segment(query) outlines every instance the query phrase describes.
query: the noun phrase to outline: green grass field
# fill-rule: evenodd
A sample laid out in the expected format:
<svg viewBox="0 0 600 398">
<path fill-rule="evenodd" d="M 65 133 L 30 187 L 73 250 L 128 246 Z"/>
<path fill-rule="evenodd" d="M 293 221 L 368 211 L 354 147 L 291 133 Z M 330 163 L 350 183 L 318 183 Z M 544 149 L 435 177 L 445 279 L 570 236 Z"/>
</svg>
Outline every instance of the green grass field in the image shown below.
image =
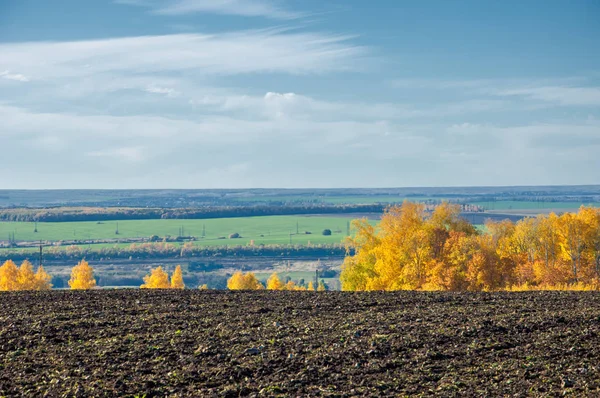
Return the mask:
<svg viewBox="0 0 600 398">
<path fill-rule="evenodd" d="M 31 241 L 90 240 L 147 237 L 154 235 L 161 237 L 168 235 L 176 237 L 180 234 L 180 228 L 183 228 L 183 235 L 198 237 L 197 245 L 246 245 L 252 240 L 257 244 L 290 244 L 290 237 L 292 244 L 340 243 L 347 234 L 347 225 L 352 219 L 341 217 L 276 216 L 232 218 L 195 220 L 130 220 L 118 222 L 119 235 L 115 233 L 117 229 L 117 222 L 85 222 L 37 223 L 38 233 L 34 232 L 35 224 L 20 222 L 0 222 L 0 238 L 5 241 L 12 232 L 16 241 Z M 243 237 L 238 239 L 228 239 L 229 234 L 238 233 Z M 322 236 L 323 229 L 329 229 L 334 233 L 330 236 Z M 307 230 L 312 234 L 304 234 Z M 205 230 L 205 237 L 201 238 Z"/>
<path fill-rule="evenodd" d="M 596 202 L 592 203 L 568 202 L 546 202 L 524 201 L 482 201 L 480 202 L 472 202 L 472 204 L 480 206 L 487 210 L 533 210 L 556 209 L 566 211 L 570 211 L 577 210 L 582 204 L 589 206 L 600 207 L 600 203 Z"/>
</svg>

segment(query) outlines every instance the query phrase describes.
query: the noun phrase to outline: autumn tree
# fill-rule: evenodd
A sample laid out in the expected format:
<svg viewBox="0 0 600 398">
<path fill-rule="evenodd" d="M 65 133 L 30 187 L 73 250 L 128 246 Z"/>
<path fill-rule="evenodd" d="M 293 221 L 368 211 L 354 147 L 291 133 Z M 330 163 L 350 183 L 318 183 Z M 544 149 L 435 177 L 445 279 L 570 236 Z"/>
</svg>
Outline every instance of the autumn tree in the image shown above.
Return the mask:
<svg viewBox="0 0 600 398">
<path fill-rule="evenodd" d="M 167 273 L 163 270 L 162 266 L 158 266 L 158 267 L 151 270 L 151 273 L 143 278 L 144 284 L 141 285 L 140 288 L 145 289 L 167 289 L 171 288 L 171 284 L 169 281 L 169 277 Z"/>
<path fill-rule="evenodd" d="M 314 285 L 312 281 L 309 281 L 307 288 L 308 291 L 315 291 Z"/>
<path fill-rule="evenodd" d="M 560 216 L 558 226 L 558 232 L 561 239 L 560 244 L 560 250 L 562 259 L 570 263 L 572 272 L 571 275 L 573 281 L 578 282 L 580 275 L 582 266 L 581 261 L 584 251 L 586 242 L 585 241 L 588 234 L 587 230 L 588 226 L 581 218 L 574 214 L 570 213 L 566 213 Z"/>
<path fill-rule="evenodd" d="M 317 291 L 325 291 L 329 289 L 323 280 L 320 280 L 318 286 Z"/>
<path fill-rule="evenodd" d="M 245 274 L 240 271 L 236 271 L 227 281 L 227 286 L 229 290 L 259 290 L 264 288 L 262 284 L 259 282 L 254 273 L 250 272 Z"/>
<path fill-rule="evenodd" d="M 32 264 L 26 259 L 21 265 L 18 271 L 17 284 L 17 290 L 36 290 L 37 284 L 35 273 L 34 273 Z"/>
<path fill-rule="evenodd" d="M 51 283 L 50 283 L 52 279 L 50 275 L 45 271 L 42 265 L 40 265 L 37 270 L 36 274 L 35 275 L 35 282 L 36 280 L 35 290 L 47 290 L 51 289 L 52 285 Z"/>
<path fill-rule="evenodd" d="M 347 239 L 347 255 L 342 266 L 340 278 L 343 290 L 393 290 L 408 289 L 431 290 L 490 290 L 532 288 L 560 288 L 571 284 L 588 289 L 600 287 L 600 209 L 581 206 L 578 213 L 540 215 L 535 218 L 525 218 L 515 223 L 509 220 L 486 222 L 485 232 L 480 233 L 469 223 L 460 217 L 460 207 L 444 203 L 430 210 L 421 204 L 406 202 L 401 205 L 387 208 L 377 229 L 367 220 L 352 221 L 354 236 Z"/>
<path fill-rule="evenodd" d="M 16 265 L 12 260 L 7 260 L 0 268 L 0 291 L 11 291 L 18 290 L 18 280 L 19 270 Z"/>
<path fill-rule="evenodd" d="M 268 278 L 267 283 L 267 287 L 266 285 L 267 290 L 283 290 L 284 288 L 284 284 L 280 279 L 277 273 L 275 272 Z"/>
<path fill-rule="evenodd" d="M 81 260 L 72 270 L 70 279 L 68 283 L 71 289 L 76 290 L 85 290 L 94 288 L 96 285 L 96 281 L 94 277 L 94 272 L 93 268 L 89 265 L 87 261 Z"/>
<path fill-rule="evenodd" d="M 171 278 L 171 288 L 178 289 L 183 289 L 186 287 L 185 286 L 182 275 L 182 270 L 180 265 L 177 265 Z"/>
</svg>

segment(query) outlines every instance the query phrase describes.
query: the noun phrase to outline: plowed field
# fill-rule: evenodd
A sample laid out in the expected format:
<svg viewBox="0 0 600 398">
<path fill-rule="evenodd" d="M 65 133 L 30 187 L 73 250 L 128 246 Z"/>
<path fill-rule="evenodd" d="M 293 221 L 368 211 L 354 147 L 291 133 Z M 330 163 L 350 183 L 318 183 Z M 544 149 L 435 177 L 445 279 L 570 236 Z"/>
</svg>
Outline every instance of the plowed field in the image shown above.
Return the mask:
<svg viewBox="0 0 600 398">
<path fill-rule="evenodd" d="M 421 293 L 255 292 L 175 291 L 115 291 L 15 293 L 0 293 L 0 396 L 231 396 L 495 396 L 600 396 L 600 295 L 594 293 L 554 292 L 467 294 Z"/>
</svg>

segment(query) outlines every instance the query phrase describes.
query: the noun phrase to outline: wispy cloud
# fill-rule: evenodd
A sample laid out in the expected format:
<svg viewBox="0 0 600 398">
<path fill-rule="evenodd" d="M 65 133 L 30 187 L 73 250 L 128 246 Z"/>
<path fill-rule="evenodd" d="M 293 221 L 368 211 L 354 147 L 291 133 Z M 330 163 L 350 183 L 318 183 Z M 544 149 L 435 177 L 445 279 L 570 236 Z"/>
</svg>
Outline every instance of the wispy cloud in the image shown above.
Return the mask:
<svg viewBox="0 0 600 398">
<path fill-rule="evenodd" d="M 145 89 L 146 92 L 154 94 L 160 94 L 164 95 L 168 97 L 175 97 L 179 95 L 179 92 L 172 88 L 156 86 L 150 86 Z"/>
<path fill-rule="evenodd" d="M 529 87 L 513 88 L 502 90 L 496 90 L 494 94 L 500 96 L 513 96 L 529 98 L 529 99 L 554 103 L 567 106 L 600 106 L 600 87 L 580 87 L 558 86 L 543 86 L 539 87 Z"/>
<path fill-rule="evenodd" d="M 392 86 L 398 88 L 406 88 L 439 91 L 461 92 L 472 96 L 505 97 L 512 97 L 520 99 L 546 103 L 550 105 L 565 106 L 600 106 L 600 87 L 596 84 L 590 83 L 587 79 L 580 77 L 571 77 L 569 78 L 545 79 L 532 78 L 528 79 L 485 79 L 463 80 L 415 79 L 398 79 L 392 81 Z"/>
<path fill-rule="evenodd" d="M 108 150 L 88 152 L 88 156 L 97 157 L 103 157 L 112 158 L 116 160 L 131 162 L 139 162 L 143 160 L 143 151 L 141 147 L 122 147 L 118 148 L 113 148 Z"/>
<path fill-rule="evenodd" d="M 160 36 L 145 36 L 83 41 L 55 42 L 0 43 L 0 53 L 4 54 L 0 61 L 0 70 L 19 70 L 28 75 L 42 78 L 71 77 L 81 77 L 110 72 L 127 72 L 137 74 L 154 74 L 167 71 L 187 71 L 202 75 L 229 75 L 260 72 L 265 73 L 277 72 L 295 74 L 322 73 L 360 68 L 361 61 L 366 54 L 366 49 L 349 43 L 349 37 L 314 33 L 287 32 L 279 30 L 256 30 L 212 35 L 190 34 L 179 34 Z"/>
<path fill-rule="evenodd" d="M 7 70 L 6 71 L 0 72 L 0 78 L 17 81 L 24 82 L 29 82 L 30 80 L 27 76 L 20 74 L 9 73 L 11 72 Z"/>
<path fill-rule="evenodd" d="M 281 0 L 178 0 L 117 0 L 116 3 L 142 6 L 151 8 L 154 13 L 166 15 L 178 15 L 194 13 L 206 13 L 228 15 L 234 15 L 250 17 L 264 17 L 274 19 L 293 19 L 301 17 L 302 13 L 292 11 L 284 7 Z"/>
</svg>

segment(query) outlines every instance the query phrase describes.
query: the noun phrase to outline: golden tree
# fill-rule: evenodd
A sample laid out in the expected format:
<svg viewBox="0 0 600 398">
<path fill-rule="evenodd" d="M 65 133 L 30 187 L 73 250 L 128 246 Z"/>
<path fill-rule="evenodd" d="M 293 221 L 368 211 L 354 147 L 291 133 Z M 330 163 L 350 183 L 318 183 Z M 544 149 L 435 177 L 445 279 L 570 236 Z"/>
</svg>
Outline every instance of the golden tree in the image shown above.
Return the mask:
<svg viewBox="0 0 600 398">
<path fill-rule="evenodd" d="M 294 282 L 290 280 L 284 285 L 283 290 L 293 291 L 296 290 L 301 290 L 301 288 L 294 283 Z"/>
<path fill-rule="evenodd" d="M 52 278 L 51 277 L 48 273 L 46 273 L 42 265 L 40 265 L 37 270 L 36 274 L 35 275 L 35 279 L 36 285 L 35 290 L 47 290 L 51 289 L 52 285 L 51 282 L 50 284 Z"/>
<path fill-rule="evenodd" d="M 244 274 L 240 271 L 236 271 L 227 281 L 227 286 L 229 290 L 259 290 L 264 288 L 262 284 L 258 280 L 255 275 L 251 272 Z"/>
<path fill-rule="evenodd" d="M 171 288 L 178 289 L 184 289 L 185 285 L 183 280 L 181 266 L 179 265 L 178 264 L 171 278 Z"/>
<path fill-rule="evenodd" d="M 274 272 L 268 279 L 266 289 L 269 290 L 283 290 L 284 286 L 283 282 L 281 281 L 276 272 Z"/>
<path fill-rule="evenodd" d="M 94 288 L 96 285 L 96 281 L 94 277 L 94 272 L 93 268 L 89 265 L 87 261 L 81 260 L 72 270 L 70 279 L 68 283 L 71 289 L 76 290 L 85 290 Z"/>
<path fill-rule="evenodd" d="M 163 270 L 161 266 L 152 269 L 150 274 L 143 278 L 144 283 L 139 287 L 143 289 L 145 288 L 148 289 L 167 289 L 171 288 L 171 284 L 169 281 L 169 277 L 167 273 Z"/>
<path fill-rule="evenodd" d="M 9 291 L 18 290 L 18 280 L 19 270 L 16 265 L 12 260 L 7 260 L 0 268 L 0 291 Z"/>
<path fill-rule="evenodd" d="M 35 275 L 32 264 L 27 260 L 24 260 L 19 269 L 17 283 L 17 290 L 35 290 L 37 286 L 36 276 Z"/>
<path fill-rule="evenodd" d="M 320 280 L 318 286 L 317 291 L 325 291 L 327 290 L 327 286 L 325 284 L 323 280 Z"/>
<path fill-rule="evenodd" d="M 342 266 L 340 278 L 343 290 L 389 290 L 408 289 L 431 290 L 526 290 L 530 288 L 557 289 L 600 289 L 600 209 L 582 206 L 577 213 L 540 215 L 535 218 L 526 218 L 514 223 L 509 220 L 486 223 L 486 231 L 480 234 L 471 224 L 461 218 L 458 206 L 443 203 L 427 214 L 423 205 L 406 202 L 399 206 L 387 208 L 377 229 L 366 220 L 353 221 L 355 235 L 347 240 L 347 255 Z M 354 255 L 349 255 L 354 248 Z"/>
<path fill-rule="evenodd" d="M 307 288 L 308 291 L 315 291 L 314 285 L 312 281 L 309 281 Z"/>
</svg>

